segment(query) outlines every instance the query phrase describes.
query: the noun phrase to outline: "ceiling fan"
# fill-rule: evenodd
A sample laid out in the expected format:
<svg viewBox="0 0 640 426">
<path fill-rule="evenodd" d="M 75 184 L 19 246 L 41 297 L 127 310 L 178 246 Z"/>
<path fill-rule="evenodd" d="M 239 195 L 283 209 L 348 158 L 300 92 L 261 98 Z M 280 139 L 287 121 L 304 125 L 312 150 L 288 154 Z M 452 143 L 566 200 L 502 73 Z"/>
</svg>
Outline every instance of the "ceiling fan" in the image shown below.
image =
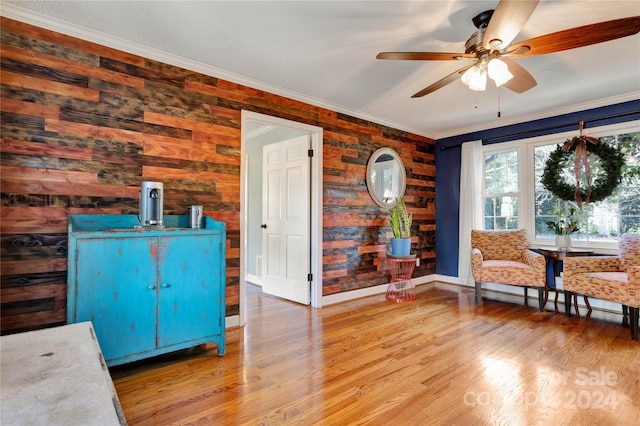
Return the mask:
<svg viewBox="0 0 640 426">
<path fill-rule="evenodd" d="M 465 59 L 474 60 L 473 64 L 463 67 L 413 95 L 412 98 L 422 97 L 452 83 L 460 77 L 463 83 L 473 90 L 486 90 L 487 75 L 499 86 L 503 86 L 517 93 L 522 93 L 536 86 L 537 82 L 531 74 L 511 59 L 540 55 L 562 51 L 604 42 L 636 34 L 640 31 L 640 16 L 618 19 L 569 29 L 537 37 L 517 43 L 511 44 L 536 8 L 540 0 L 513 1 L 501 0 L 496 9 L 483 12 L 473 18 L 473 22 L 478 30 L 466 41 L 464 53 L 429 52 L 384 52 L 377 55 L 377 59 L 412 60 L 460 60 Z"/>
</svg>

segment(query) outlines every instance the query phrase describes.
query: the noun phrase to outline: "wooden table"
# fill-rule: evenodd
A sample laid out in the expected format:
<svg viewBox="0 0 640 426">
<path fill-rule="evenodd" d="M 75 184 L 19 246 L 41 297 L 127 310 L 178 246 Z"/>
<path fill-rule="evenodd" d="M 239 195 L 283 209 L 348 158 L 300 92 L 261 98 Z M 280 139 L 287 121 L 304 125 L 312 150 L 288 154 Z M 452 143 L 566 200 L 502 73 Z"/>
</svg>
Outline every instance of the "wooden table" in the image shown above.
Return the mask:
<svg viewBox="0 0 640 426">
<path fill-rule="evenodd" d="M 560 276 L 560 262 L 564 260 L 567 257 L 574 257 L 589 256 L 594 254 L 594 252 L 590 250 L 570 249 L 548 248 L 543 247 L 535 249 L 545 257 L 545 265 L 547 265 L 551 262 L 553 270 L 553 286 L 550 285 L 548 278 L 545 281 L 545 306 L 548 299 L 548 295 L 549 291 L 555 291 L 554 307 L 557 312 L 557 303 L 559 290 L 556 286 L 556 277 Z M 583 296 L 588 310 L 588 315 L 591 314 L 591 307 L 586 296 Z M 574 294 L 574 304 L 576 308 L 576 315 L 579 316 L 579 313 L 576 294 Z"/>
</svg>

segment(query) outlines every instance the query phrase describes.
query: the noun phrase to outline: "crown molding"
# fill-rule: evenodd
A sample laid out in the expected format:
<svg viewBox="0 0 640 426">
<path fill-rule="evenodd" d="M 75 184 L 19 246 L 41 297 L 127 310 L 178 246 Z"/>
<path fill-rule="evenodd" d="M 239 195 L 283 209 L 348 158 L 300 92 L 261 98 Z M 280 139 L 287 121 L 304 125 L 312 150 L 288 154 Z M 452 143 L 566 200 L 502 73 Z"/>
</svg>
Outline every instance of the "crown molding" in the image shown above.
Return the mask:
<svg viewBox="0 0 640 426">
<path fill-rule="evenodd" d="M 364 120 L 429 138 L 435 139 L 434 135 L 424 131 L 332 103 L 295 91 L 278 86 L 240 74 L 146 46 L 125 40 L 103 33 L 70 23 L 23 8 L 10 3 L 3 3 L 0 12 L 2 16 L 15 20 L 122 51 L 225 80 L 235 83 L 281 96 Z"/>
<path fill-rule="evenodd" d="M 443 132 L 437 134 L 436 140 L 454 136 L 462 135 L 517 124 L 563 115 L 616 104 L 640 99 L 640 91 L 636 91 L 624 94 L 583 103 L 532 114 L 518 116 L 508 120 L 493 121 L 465 128 L 459 128 L 451 131 Z"/>
<path fill-rule="evenodd" d="M 435 140 L 507 126 L 610 105 L 640 99 L 640 92 L 634 92 L 532 114 L 497 120 L 476 125 L 442 132 L 430 132 L 423 129 L 418 129 L 342 106 L 240 74 L 132 42 L 54 18 L 8 3 L 3 3 L 0 14 L 5 17 L 98 44 L 207 75 L 309 104 L 375 123 L 429 138 Z"/>
</svg>

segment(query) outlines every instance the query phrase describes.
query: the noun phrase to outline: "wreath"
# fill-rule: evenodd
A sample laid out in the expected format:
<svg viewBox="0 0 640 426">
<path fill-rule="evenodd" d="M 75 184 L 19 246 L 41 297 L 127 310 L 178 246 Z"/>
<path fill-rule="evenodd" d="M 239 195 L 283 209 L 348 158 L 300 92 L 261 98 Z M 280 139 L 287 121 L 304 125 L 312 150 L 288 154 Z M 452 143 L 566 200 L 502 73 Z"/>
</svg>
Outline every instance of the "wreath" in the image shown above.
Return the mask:
<svg viewBox="0 0 640 426">
<path fill-rule="evenodd" d="M 595 202 L 603 200 L 612 194 L 621 181 L 624 162 L 624 154 L 617 149 L 605 143 L 600 143 L 599 139 L 586 136 L 582 136 L 567 140 L 563 146 L 558 145 L 546 162 L 541 181 L 545 188 L 562 200 L 568 201 L 575 200 L 581 209 L 583 199 L 586 205 L 590 201 Z M 562 169 L 561 164 L 563 159 L 567 158 L 571 153 L 575 153 L 575 161 L 576 185 L 567 183 L 561 176 Z M 600 172 L 593 183 L 590 182 L 591 178 L 588 154 L 596 155 L 600 160 Z M 587 178 L 587 188 L 581 188 L 579 179 L 582 172 L 582 166 L 584 166 Z"/>
</svg>

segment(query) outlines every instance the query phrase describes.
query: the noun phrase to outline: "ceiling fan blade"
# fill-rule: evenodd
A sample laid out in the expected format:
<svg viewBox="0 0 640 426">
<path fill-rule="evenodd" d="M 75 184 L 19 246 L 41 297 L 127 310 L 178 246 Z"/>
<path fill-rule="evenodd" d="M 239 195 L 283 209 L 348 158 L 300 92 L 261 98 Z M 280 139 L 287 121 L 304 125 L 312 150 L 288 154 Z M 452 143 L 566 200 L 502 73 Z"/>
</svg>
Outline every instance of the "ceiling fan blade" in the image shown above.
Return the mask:
<svg viewBox="0 0 640 426">
<path fill-rule="evenodd" d="M 505 59 L 501 59 L 507 64 L 509 71 L 514 75 L 512 79 L 503 84 L 503 86 L 517 93 L 522 93 L 536 86 L 537 82 L 533 76 L 521 66 L 515 62 Z"/>
<path fill-rule="evenodd" d="M 461 74 L 471 67 L 473 65 L 469 65 L 460 69 L 445 77 L 437 82 L 418 92 L 411 97 L 414 98 L 422 97 L 439 89 L 459 79 Z"/>
<path fill-rule="evenodd" d="M 512 1 L 502 0 L 496 8 L 490 20 L 485 32 L 483 40 L 483 47 L 489 51 L 502 49 L 511 43 L 521 30 L 532 14 L 540 0 Z"/>
<path fill-rule="evenodd" d="M 522 57 L 547 54 L 581 47 L 604 42 L 632 35 L 640 32 L 640 16 L 631 17 L 582 26 L 553 33 L 534 38 L 517 43 L 509 47 L 507 54 L 513 57 Z M 527 46 L 529 50 L 523 49 L 523 53 L 508 53 L 522 48 Z"/>
<path fill-rule="evenodd" d="M 475 59 L 475 55 L 461 53 L 431 52 L 382 52 L 375 57 L 378 59 L 405 60 L 447 60 L 470 59 Z"/>
</svg>

